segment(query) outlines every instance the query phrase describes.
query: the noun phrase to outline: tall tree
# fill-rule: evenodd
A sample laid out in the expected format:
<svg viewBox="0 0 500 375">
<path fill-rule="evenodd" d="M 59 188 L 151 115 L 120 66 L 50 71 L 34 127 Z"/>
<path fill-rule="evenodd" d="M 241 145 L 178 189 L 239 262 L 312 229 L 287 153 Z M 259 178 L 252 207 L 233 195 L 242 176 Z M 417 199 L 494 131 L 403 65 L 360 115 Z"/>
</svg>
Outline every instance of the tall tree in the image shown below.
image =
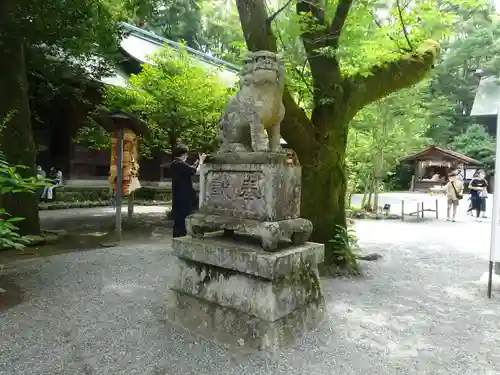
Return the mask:
<svg viewBox="0 0 500 375">
<path fill-rule="evenodd" d="M 9 118 L 0 136 L 0 145 L 8 162 L 14 165 L 23 165 L 28 168 L 21 170 L 27 178 L 35 174 L 36 151 L 31 124 L 31 112 L 28 93 L 26 62 L 26 51 L 36 50 L 55 59 L 82 59 L 85 63 L 92 56 L 106 53 L 116 48 L 117 44 L 118 28 L 107 9 L 100 0 L 70 0 L 63 2 L 56 0 L 41 1 L 35 0 L 3 0 L 0 4 L 0 120 Z M 36 194 L 6 194 L 2 199 L 3 207 L 12 215 L 26 218 L 18 224 L 22 233 L 39 233 L 39 223 Z"/>
<path fill-rule="evenodd" d="M 238 17 L 236 6 L 232 0 L 214 0 L 216 1 L 204 2 L 202 9 L 202 21 L 203 25 L 202 36 L 202 49 L 204 52 L 211 53 L 223 60 L 238 64 L 240 63 L 246 48 L 245 42 Z"/>
<path fill-rule="evenodd" d="M 477 160 L 481 162 L 484 169 L 487 174 L 494 173 L 495 165 L 495 158 L 496 148 L 495 139 L 488 133 L 484 126 L 478 124 L 474 124 L 461 134 L 455 137 L 451 145 L 453 149 Z"/>
<path fill-rule="evenodd" d="M 439 108 L 435 106 L 435 114 L 429 134 L 437 144 L 448 146 L 455 136 L 465 131 L 474 121 L 470 115 L 476 92 L 481 75 L 500 75 L 500 23 L 498 17 L 494 16 L 494 10 L 488 1 L 481 0 L 471 9 L 461 9 L 457 11 L 458 16 L 457 21 L 453 26 L 454 33 L 444 40 L 442 44 L 444 53 L 432 75 L 429 91 L 430 97 L 428 101 L 435 101 L 436 97 L 440 97 L 445 100 Z"/>
<path fill-rule="evenodd" d="M 202 45 L 202 17 L 201 8 L 205 1 L 203 0 L 106 0 L 115 14 L 123 20 L 134 24 L 138 27 L 143 28 L 161 35 L 175 41 L 184 41 L 189 47 L 201 49 Z"/>
<path fill-rule="evenodd" d="M 150 157 L 158 153 L 170 152 L 179 141 L 187 145 L 190 149 L 208 151 L 214 147 L 219 126 L 219 117 L 231 93 L 216 71 L 208 70 L 186 52 L 173 51 L 166 48 L 154 56 L 151 64 L 144 64 L 140 73 L 130 77 L 128 88 L 109 86 L 105 88 L 103 104 L 111 109 L 115 108 L 136 114 L 147 121 L 151 135 L 150 139 L 144 139 L 141 143 L 140 151 L 143 156 Z M 80 128 L 76 141 L 97 149 L 109 148 L 111 144 L 109 135 L 97 123 Z"/>
<path fill-rule="evenodd" d="M 394 19 L 404 23 L 403 17 L 398 18 L 398 13 L 412 15 L 413 25 L 413 42 L 409 40 L 408 26 L 399 29 L 399 33 L 387 34 L 390 30 L 380 22 L 368 21 L 366 17 L 376 11 L 376 2 L 354 2 L 350 0 L 341 0 L 334 6 L 329 2 L 313 0 L 297 0 L 296 5 L 296 16 L 300 21 L 300 38 L 311 78 L 312 106 L 310 116 L 298 106 L 290 89 L 286 87 L 283 99 L 286 109 L 282 136 L 297 153 L 303 167 L 302 214 L 314 223 L 313 239 L 325 243 L 333 237 L 336 225 L 346 227 L 345 208 L 346 185 L 345 158 L 349 123 L 361 108 L 391 93 L 419 82 L 433 66 L 439 47 L 437 43 L 430 40 L 424 42 L 427 33 L 421 29 L 426 22 L 425 17 L 418 19 L 415 12 L 432 5 L 415 4 L 412 11 L 400 8 L 390 10 L 387 20 Z M 252 51 L 260 50 L 279 51 L 277 40 L 271 26 L 276 14 L 269 16 L 264 0 L 236 0 L 241 23 L 248 49 Z M 386 39 L 394 39 L 398 43 L 405 41 L 407 52 L 403 53 L 392 45 L 392 50 L 385 51 L 379 47 L 388 45 L 380 39 L 372 40 L 366 35 L 380 36 L 378 29 L 382 30 Z M 429 22 L 437 23 L 437 16 L 434 12 Z M 326 262 L 333 261 L 327 253 Z M 375 65 L 366 67 L 366 61 Z M 362 56 L 368 51 L 370 56 Z"/>
</svg>

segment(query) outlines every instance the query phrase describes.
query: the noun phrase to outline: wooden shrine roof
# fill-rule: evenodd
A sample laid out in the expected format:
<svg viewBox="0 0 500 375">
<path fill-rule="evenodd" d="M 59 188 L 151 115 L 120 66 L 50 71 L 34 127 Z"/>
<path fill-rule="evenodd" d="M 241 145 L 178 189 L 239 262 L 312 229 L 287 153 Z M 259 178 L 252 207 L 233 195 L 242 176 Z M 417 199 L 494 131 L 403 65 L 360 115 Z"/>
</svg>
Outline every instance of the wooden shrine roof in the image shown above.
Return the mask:
<svg viewBox="0 0 500 375">
<path fill-rule="evenodd" d="M 478 160 L 471 158 L 467 156 L 451 150 L 439 147 L 440 146 L 431 145 L 423 150 L 416 153 L 411 154 L 404 157 L 400 158 L 400 162 L 407 162 L 419 160 L 426 159 L 431 156 L 436 154 L 441 156 L 445 159 L 449 159 L 458 161 L 464 164 L 476 166 L 480 166 L 482 164 Z"/>
</svg>

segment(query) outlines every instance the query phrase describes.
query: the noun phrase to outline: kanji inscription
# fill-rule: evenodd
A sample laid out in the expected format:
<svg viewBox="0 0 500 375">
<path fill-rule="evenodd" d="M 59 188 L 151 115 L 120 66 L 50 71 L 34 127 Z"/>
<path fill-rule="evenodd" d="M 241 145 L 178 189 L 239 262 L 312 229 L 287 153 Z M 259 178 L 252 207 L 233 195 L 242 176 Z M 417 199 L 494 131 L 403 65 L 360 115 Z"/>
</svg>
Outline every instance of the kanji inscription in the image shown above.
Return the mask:
<svg viewBox="0 0 500 375">
<path fill-rule="evenodd" d="M 255 173 L 246 173 L 243 178 L 241 185 L 237 189 L 237 193 L 239 197 L 245 200 L 250 200 L 261 199 L 262 195 L 260 187 L 261 174 Z"/>
<path fill-rule="evenodd" d="M 264 206 L 263 181 L 263 176 L 262 172 L 244 172 L 233 171 L 229 172 L 212 172 L 207 179 L 207 197 L 206 201 L 207 207 L 211 210 L 233 213 L 239 212 L 247 214 L 260 216 Z"/>
</svg>

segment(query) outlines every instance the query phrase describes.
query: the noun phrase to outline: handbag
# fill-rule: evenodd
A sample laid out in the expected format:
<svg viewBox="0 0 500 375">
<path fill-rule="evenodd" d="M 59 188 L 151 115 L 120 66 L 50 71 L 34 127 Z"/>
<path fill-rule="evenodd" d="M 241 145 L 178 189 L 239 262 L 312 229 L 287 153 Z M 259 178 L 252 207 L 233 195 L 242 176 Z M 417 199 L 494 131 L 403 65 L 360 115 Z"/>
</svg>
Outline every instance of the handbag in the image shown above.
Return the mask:
<svg viewBox="0 0 500 375">
<path fill-rule="evenodd" d="M 453 182 L 451 184 L 455 193 L 457 200 L 461 200 L 463 199 L 463 195 L 458 193 Z"/>
</svg>

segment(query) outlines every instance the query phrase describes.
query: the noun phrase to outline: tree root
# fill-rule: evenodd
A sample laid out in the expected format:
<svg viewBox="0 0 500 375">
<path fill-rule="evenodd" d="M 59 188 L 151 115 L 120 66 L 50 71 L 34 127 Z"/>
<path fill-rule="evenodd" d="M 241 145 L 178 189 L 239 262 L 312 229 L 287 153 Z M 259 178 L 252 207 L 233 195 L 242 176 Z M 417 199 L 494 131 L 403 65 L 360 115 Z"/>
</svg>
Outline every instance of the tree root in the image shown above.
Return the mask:
<svg viewBox="0 0 500 375">
<path fill-rule="evenodd" d="M 382 256 L 382 255 L 378 253 L 369 253 L 371 254 L 363 255 L 355 255 L 355 258 L 358 260 L 371 261 L 375 261 L 383 257 Z"/>
</svg>

